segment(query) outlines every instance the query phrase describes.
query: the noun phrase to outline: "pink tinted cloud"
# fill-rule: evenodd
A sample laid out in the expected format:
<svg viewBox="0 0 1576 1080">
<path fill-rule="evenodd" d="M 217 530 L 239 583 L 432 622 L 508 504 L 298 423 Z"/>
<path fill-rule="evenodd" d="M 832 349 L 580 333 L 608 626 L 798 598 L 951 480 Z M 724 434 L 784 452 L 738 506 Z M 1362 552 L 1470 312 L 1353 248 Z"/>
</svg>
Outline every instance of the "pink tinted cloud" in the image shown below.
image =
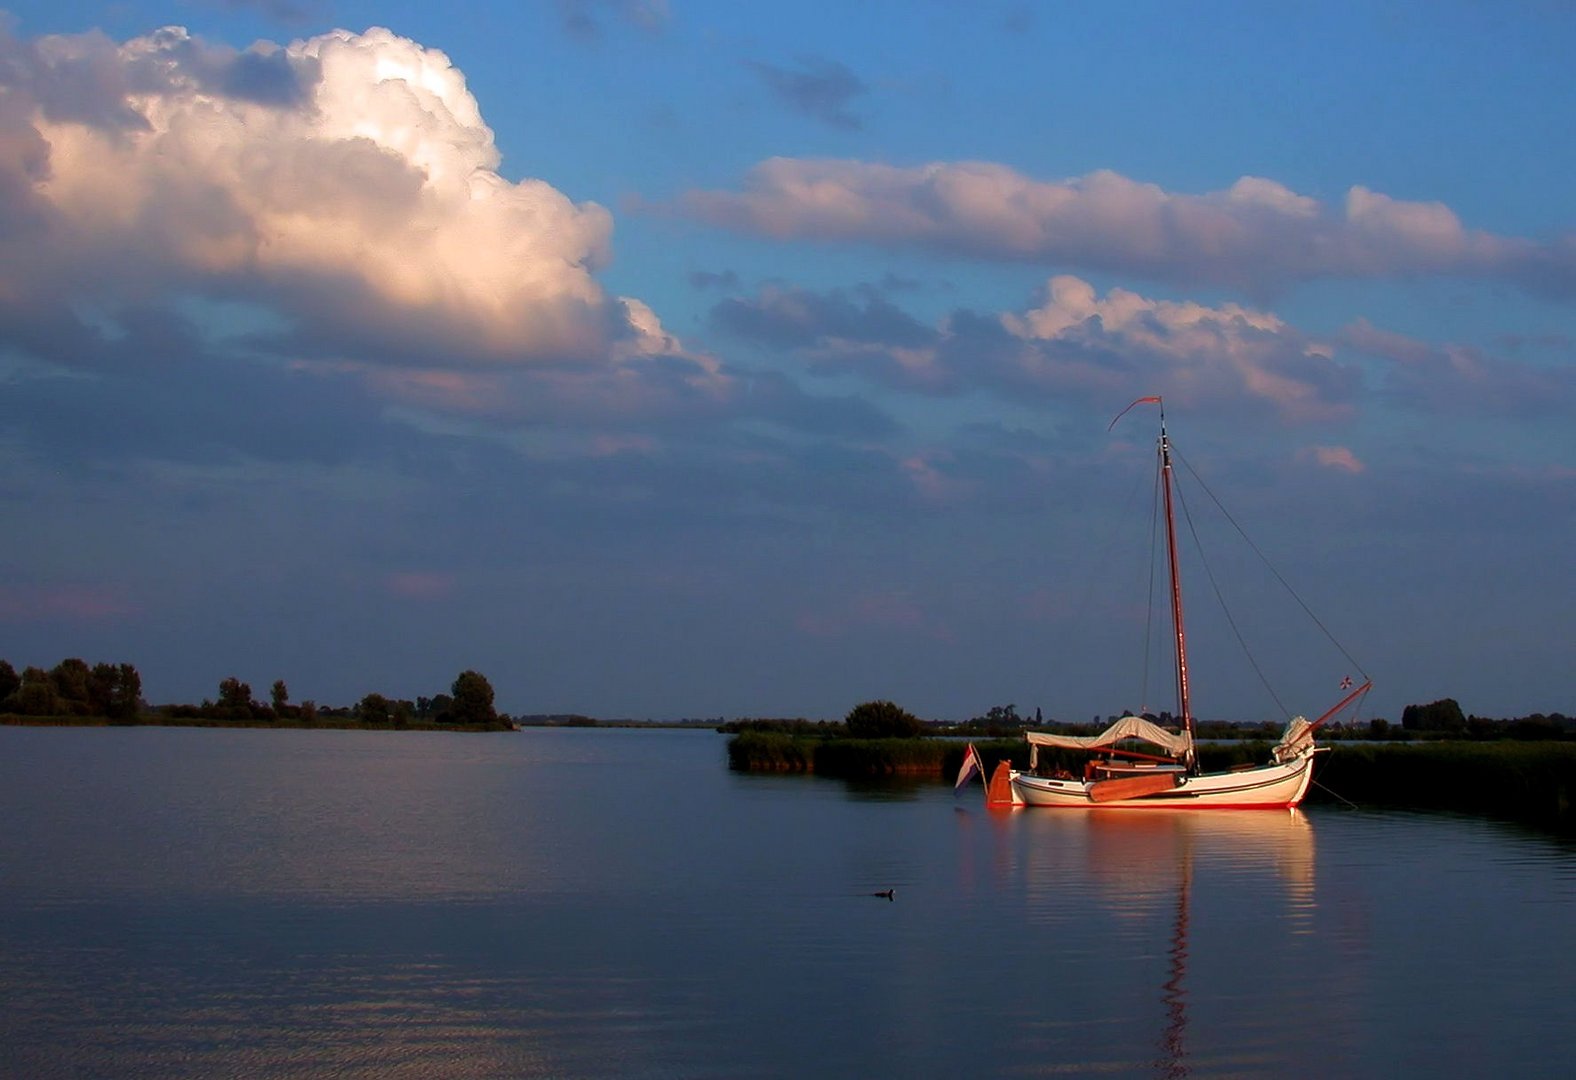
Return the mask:
<svg viewBox="0 0 1576 1080">
<path fill-rule="evenodd" d="M 772 158 L 753 167 L 737 191 L 691 191 L 677 199 L 675 212 L 727 229 L 781 238 L 920 247 L 962 255 L 1142 274 L 1174 281 L 1207 281 L 1258 289 L 1270 284 L 1323 277 L 1367 277 L 1422 273 L 1479 274 L 1523 281 L 1538 276 L 1550 290 L 1568 286 L 1576 264 L 1573 245 L 1543 244 L 1466 229 L 1452 210 L 1438 202 L 1412 202 L 1353 186 L 1341 207 L 1327 205 L 1266 178 L 1244 176 L 1226 190 L 1196 194 L 1175 192 L 1103 169 L 1068 180 L 1038 180 L 989 162 L 940 162 L 908 168 L 853 160 Z"/>
<path fill-rule="evenodd" d="M 970 484 L 947 472 L 951 463 L 951 455 L 921 455 L 917 454 L 901 460 L 899 466 L 914 488 L 926 501 L 934 503 L 946 503 L 967 494 L 970 488 Z"/>
<path fill-rule="evenodd" d="M 137 613 L 138 608 L 119 587 L 81 584 L 59 584 L 55 585 L 38 585 L 0 586 L 0 620 L 15 622 L 37 621 L 98 622 L 111 621 Z"/>
<path fill-rule="evenodd" d="M 602 433 L 593 436 L 589 441 L 588 451 L 592 457 L 607 458 L 627 454 L 646 456 L 656 453 L 660 446 L 655 438 L 645 435 Z"/>
<path fill-rule="evenodd" d="M 1388 362 L 1382 385 L 1396 403 L 1419 411 L 1449 414 L 1526 418 L 1576 414 L 1576 368 L 1566 363 L 1537 365 L 1492 354 L 1474 346 L 1452 343 L 1434 344 L 1379 328 L 1361 319 L 1341 332 L 1346 345 Z"/>
<path fill-rule="evenodd" d="M 842 637 L 869 629 L 895 630 L 943 641 L 953 640 L 948 627 L 904 594 L 892 592 L 871 592 L 853 596 L 840 605 L 801 614 L 794 620 L 798 629 L 808 636 L 831 638 Z"/>
<path fill-rule="evenodd" d="M 490 414 L 499 408 L 501 390 L 500 379 L 490 374 L 444 370 L 371 370 L 368 380 L 386 396 L 419 406 L 469 414 Z"/>
<path fill-rule="evenodd" d="M 1238 403 L 1271 407 L 1290 423 L 1333 422 L 1350 418 L 1357 389 L 1357 371 L 1337 360 L 1330 345 L 1311 339 L 1273 314 L 1229 302 L 1216 307 L 1147 297 L 1126 289 L 1112 288 L 1102 298 L 1090 284 L 1072 275 L 1058 275 L 1048 282 L 1041 305 L 1023 314 L 1003 314 L 1000 326 L 1026 345 L 999 361 L 994 374 L 1012 384 L 1049 393 L 1099 394 L 1105 397 L 1159 392 L 1171 400 L 1195 406 Z"/>
<path fill-rule="evenodd" d="M 594 424 L 613 418 L 701 418 L 719 414 L 736 405 L 740 388 L 712 357 L 675 353 L 662 365 L 614 360 L 601 365 L 477 370 L 380 367 L 377 363 L 352 363 L 341 361 L 316 366 L 349 373 L 363 379 L 380 398 L 423 412 L 502 424 L 542 420 L 573 424 Z"/>
<path fill-rule="evenodd" d="M 1312 446 L 1299 451 L 1298 460 L 1310 462 L 1324 468 L 1330 468 L 1358 475 L 1366 470 L 1366 466 L 1350 449 L 1340 446 Z"/>
<path fill-rule="evenodd" d="M 420 600 L 440 600 L 452 595 L 455 582 L 452 574 L 408 571 L 389 574 L 385 582 L 387 590 L 396 596 Z"/>
<path fill-rule="evenodd" d="M 907 392 L 948 396 L 981 386 L 1015 397 L 1116 399 L 1156 393 L 1189 406 L 1246 406 L 1295 423 L 1327 423 L 1350 419 L 1359 388 L 1360 370 L 1337 359 L 1332 346 L 1307 335 L 1269 311 L 1227 301 L 1216 305 L 1156 298 L 1115 286 L 1102 296 L 1089 281 L 1061 273 L 1048 280 L 1037 305 L 1025 311 L 985 312 L 956 311 L 936 325 L 928 327 L 884 302 L 861 307 L 839 294 L 765 289 L 752 301 L 733 300 L 720 309 L 729 327 L 796 354 L 817 374 L 851 374 Z M 903 463 L 910 476 L 928 496 L 940 495 L 947 471 L 938 462 L 915 459 Z"/>
</svg>

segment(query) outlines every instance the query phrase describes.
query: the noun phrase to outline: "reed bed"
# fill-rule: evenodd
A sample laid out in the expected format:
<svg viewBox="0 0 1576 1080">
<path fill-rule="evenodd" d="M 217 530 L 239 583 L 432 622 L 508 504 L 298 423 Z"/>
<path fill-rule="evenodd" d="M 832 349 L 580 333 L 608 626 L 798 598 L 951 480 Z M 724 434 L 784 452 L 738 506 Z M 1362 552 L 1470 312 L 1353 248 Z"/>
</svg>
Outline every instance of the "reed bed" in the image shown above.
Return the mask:
<svg viewBox="0 0 1576 1080">
<path fill-rule="evenodd" d="M 1309 801 L 1459 812 L 1519 820 L 1562 831 L 1576 832 L 1576 742 L 1502 740 L 1489 742 L 1338 743 L 1331 753 L 1320 757 Z M 850 780 L 902 776 L 952 781 L 960 769 L 966 744 L 960 741 L 927 738 L 859 740 L 749 730 L 734 737 L 728 747 L 730 768 L 740 771 L 804 772 Z M 1198 748 L 1203 771 L 1219 771 L 1269 760 L 1269 742 L 1207 743 Z M 1020 739 L 975 742 L 987 770 L 1004 758 L 1020 769 L 1027 768 L 1028 750 Z M 1075 752 L 1046 749 L 1040 753 L 1041 770 L 1081 770 L 1082 757 Z"/>
<path fill-rule="evenodd" d="M 1520 820 L 1565 831 L 1576 831 L 1573 797 L 1576 793 L 1576 742 L 1498 740 L 1491 742 L 1447 741 L 1397 744 L 1377 743 L 1339 745 L 1321 761 L 1312 795 L 1320 800 L 1337 797 L 1357 804 L 1454 811 Z"/>
</svg>

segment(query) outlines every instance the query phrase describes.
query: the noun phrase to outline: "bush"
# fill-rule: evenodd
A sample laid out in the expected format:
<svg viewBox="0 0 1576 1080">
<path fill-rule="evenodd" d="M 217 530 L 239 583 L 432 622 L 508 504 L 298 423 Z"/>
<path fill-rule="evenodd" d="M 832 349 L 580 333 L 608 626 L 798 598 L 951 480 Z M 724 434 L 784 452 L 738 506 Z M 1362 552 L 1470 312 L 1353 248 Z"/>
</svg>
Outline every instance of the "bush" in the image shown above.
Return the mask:
<svg viewBox="0 0 1576 1080">
<path fill-rule="evenodd" d="M 921 734 L 921 724 L 917 718 L 890 701 L 881 700 L 867 702 L 857 705 L 848 715 L 845 721 L 850 738 L 857 739 L 914 738 Z"/>
</svg>

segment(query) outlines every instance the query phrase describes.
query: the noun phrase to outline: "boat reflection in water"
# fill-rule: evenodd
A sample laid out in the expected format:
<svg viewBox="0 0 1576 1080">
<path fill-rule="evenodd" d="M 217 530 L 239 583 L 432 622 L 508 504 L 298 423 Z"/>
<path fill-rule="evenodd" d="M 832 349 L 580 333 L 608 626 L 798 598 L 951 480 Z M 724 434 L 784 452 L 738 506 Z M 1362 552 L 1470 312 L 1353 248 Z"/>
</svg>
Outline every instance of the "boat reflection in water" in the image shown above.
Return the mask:
<svg viewBox="0 0 1576 1080">
<path fill-rule="evenodd" d="M 1211 977 L 1221 972 L 1226 956 L 1204 954 L 1189 936 L 1202 927 L 1208 943 L 1225 934 L 1231 937 L 1229 983 L 1210 981 L 1210 996 L 1218 1000 L 1249 998 L 1290 973 L 1255 971 L 1247 939 L 1269 927 L 1276 934 L 1311 934 L 1315 902 L 1314 830 L 1303 811 L 1224 811 L 1206 814 L 1180 810 L 1134 813 L 1096 809 L 1071 814 L 994 814 L 1006 859 L 995 868 L 1021 877 L 1032 920 L 1060 924 L 1060 935 L 1081 942 L 1076 959 L 1080 971 L 1094 964 L 1101 973 L 1084 984 L 1093 993 L 1103 978 L 1158 987 L 1165 1025 L 1153 1045 L 1158 1054 L 1153 1071 L 1168 1077 L 1188 1076 L 1189 961 L 1202 965 Z M 1164 964 L 1156 963 L 1154 940 L 1160 925 L 1170 926 Z M 1264 903 L 1278 895 L 1285 897 L 1283 910 L 1266 912 Z M 1119 978 L 1104 970 L 1115 963 L 1126 968 Z M 1128 1030 L 1132 1043 L 1147 1041 Z"/>
</svg>

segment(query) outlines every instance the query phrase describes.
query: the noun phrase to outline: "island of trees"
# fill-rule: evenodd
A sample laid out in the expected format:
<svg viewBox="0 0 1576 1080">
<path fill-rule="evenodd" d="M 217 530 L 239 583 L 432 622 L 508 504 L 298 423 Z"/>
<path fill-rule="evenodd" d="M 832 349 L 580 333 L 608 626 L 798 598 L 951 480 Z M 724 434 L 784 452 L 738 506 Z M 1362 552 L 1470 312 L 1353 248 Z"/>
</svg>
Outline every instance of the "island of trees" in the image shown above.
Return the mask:
<svg viewBox="0 0 1576 1080">
<path fill-rule="evenodd" d="M 1406 707 L 1399 726 L 1383 721 L 1321 729 L 1321 739 L 1335 750 L 1320 759 L 1309 801 L 1457 811 L 1518 819 L 1563 832 L 1576 832 L 1576 719 L 1556 712 L 1498 721 L 1465 715 L 1453 699 Z M 744 720 L 722 725 L 733 736 L 728 747 L 730 767 L 741 771 L 803 772 L 848 779 L 894 776 L 949 780 L 958 773 L 967 737 L 974 740 L 988 771 L 1002 758 L 1027 769 L 1027 748 L 1021 734 L 1026 727 L 1046 727 L 1072 734 L 1092 734 L 1105 725 L 1099 718 L 1087 725 L 1038 724 L 1018 716 L 1013 706 L 996 708 L 962 725 L 926 724 L 888 700 L 858 704 L 841 723 L 794 720 Z M 1211 772 L 1265 761 L 1281 725 L 1206 723 L 1199 724 L 1201 768 Z M 1041 753 L 1040 764 L 1049 770 L 1079 765 L 1062 752 Z M 1170 718 L 1162 714 L 1149 717 L 1164 724 Z"/>
<path fill-rule="evenodd" d="M 321 706 L 310 700 L 292 704 L 286 682 L 276 679 L 265 702 L 256 698 L 250 685 L 232 676 L 219 681 L 216 697 L 194 704 L 150 705 L 143 699 L 140 672 L 129 663 L 89 665 L 80 658 L 67 658 L 48 670 L 31 666 L 18 673 L 10 662 L 0 658 L 0 716 L 19 722 L 288 726 L 411 728 L 478 731 L 509 730 L 515 726 L 512 718 L 495 710 L 493 688 L 485 676 L 471 669 L 459 673 L 447 692 L 407 701 L 369 692 L 353 706 Z"/>
</svg>

